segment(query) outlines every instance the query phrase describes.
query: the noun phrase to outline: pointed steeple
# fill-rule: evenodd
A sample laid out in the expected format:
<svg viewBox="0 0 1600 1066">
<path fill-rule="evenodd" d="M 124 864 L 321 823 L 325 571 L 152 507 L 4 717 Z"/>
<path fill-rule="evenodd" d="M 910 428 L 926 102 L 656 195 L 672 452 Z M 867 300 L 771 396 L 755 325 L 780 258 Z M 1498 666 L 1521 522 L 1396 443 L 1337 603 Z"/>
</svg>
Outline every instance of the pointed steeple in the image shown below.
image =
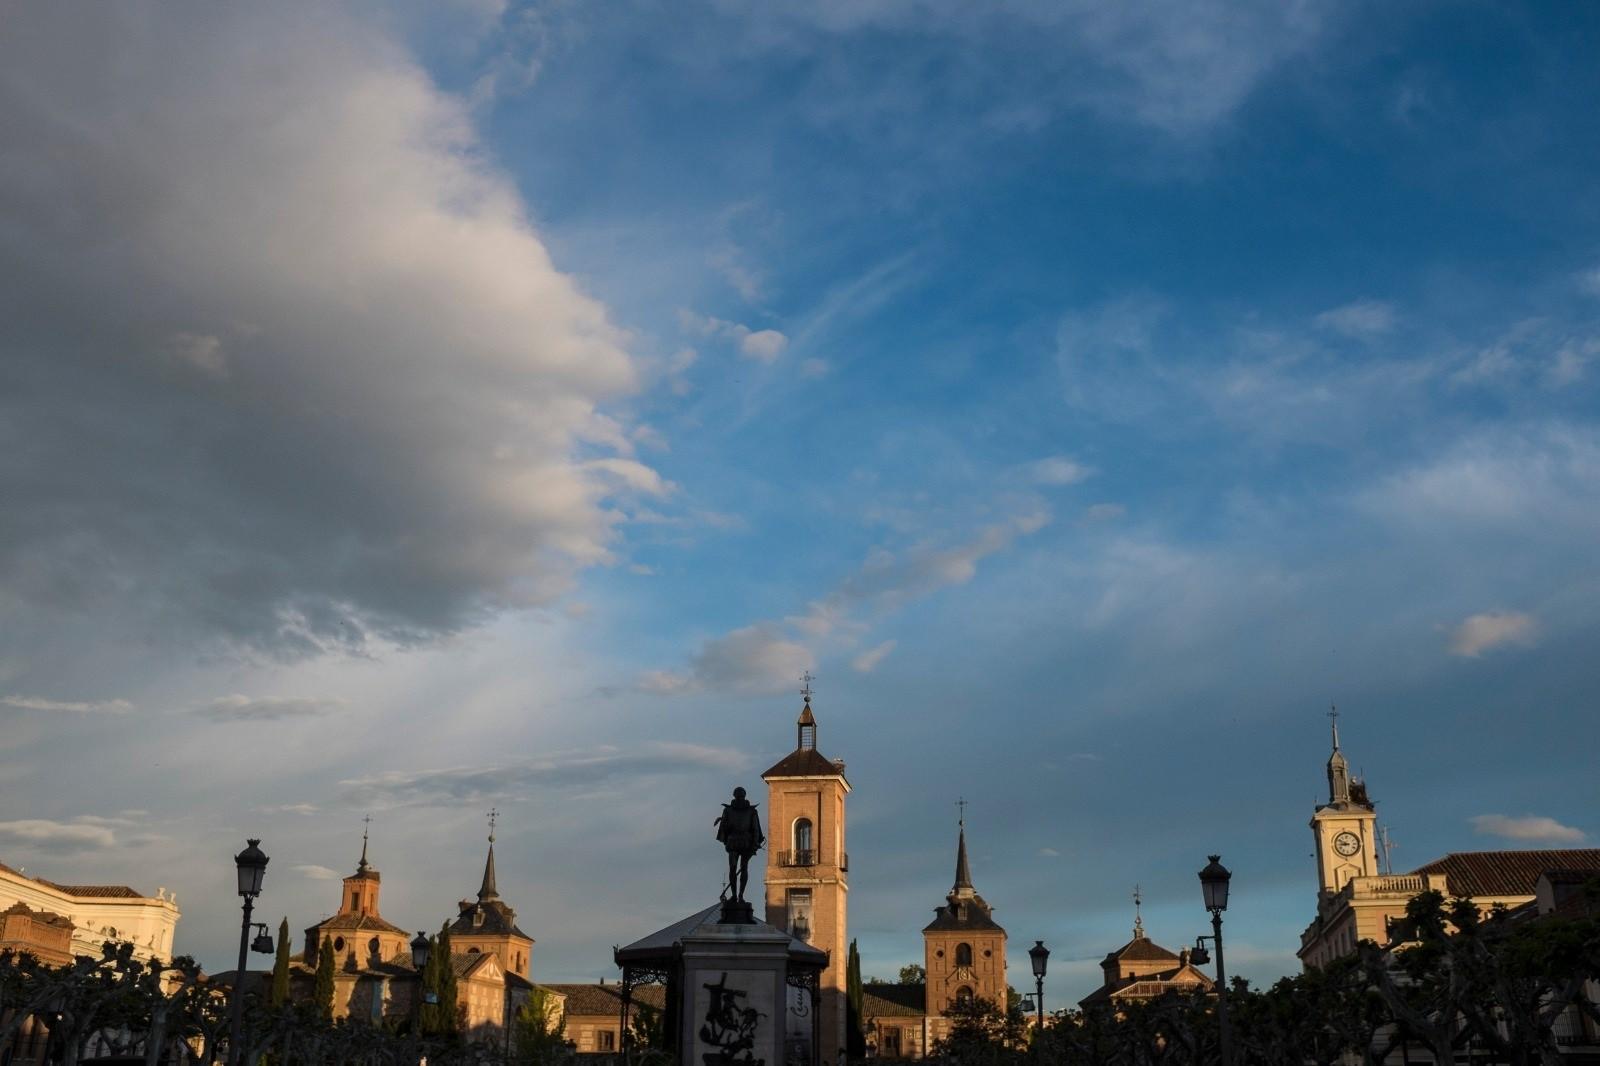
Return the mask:
<svg viewBox="0 0 1600 1066">
<path fill-rule="evenodd" d="M 368 843 L 368 831 L 370 824 L 370 815 L 364 817 L 363 841 L 361 855 L 358 863 L 357 870 L 357 874 L 366 874 L 370 868 L 367 857 Z"/>
<path fill-rule="evenodd" d="M 958 847 L 954 885 L 951 893 L 952 897 L 970 896 L 974 891 L 964 833 L 964 808 L 967 802 L 963 799 L 958 800 L 958 806 L 961 810 L 961 815 L 958 819 Z"/>
<path fill-rule="evenodd" d="M 1328 713 L 1331 725 L 1332 752 L 1327 764 L 1327 773 L 1331 804 L 1337 805 L 1350 803 L 1350 781 L 1347 761 L 1340 750 L 1337 728 L 1338 711 L 1336 707 L 1331 707 Z"/>
<path fill-rule="evenodd" d="M 480 902 L 498 898 L 494 856 L 495 827 L 497 818 L 497 810 L 491 809 L 489 816 L 490 831 L 488 837 L 489 844 L 483 878 L 477 897 Z"/>
</svg>

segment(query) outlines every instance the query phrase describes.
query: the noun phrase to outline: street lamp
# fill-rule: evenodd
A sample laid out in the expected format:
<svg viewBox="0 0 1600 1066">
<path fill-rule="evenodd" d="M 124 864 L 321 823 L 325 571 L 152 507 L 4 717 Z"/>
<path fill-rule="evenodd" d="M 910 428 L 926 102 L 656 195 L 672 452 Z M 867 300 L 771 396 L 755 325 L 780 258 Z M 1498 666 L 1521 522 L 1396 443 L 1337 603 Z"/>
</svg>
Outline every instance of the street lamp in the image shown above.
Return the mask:
<svg viewBox="0 0 1600 1066">
<path fill-rule="evenodd" d="M 1199 873 L 1205 906 L 1212 916 L 1216 957 L 1218 1001 L 1219 1047 L 1222 1066 L 1231 1066 L 1230 1035 L 1228 1013 L 1228 990 L 1225 971 L 1222 932 L 1222 913 L 1227 907 L 1231 874 L 1220 862 L 1220 855 L 1209 855 L 1209 864 Z"/>
<path fill-rule="evenodd" d="M 431 943 L 426 933 L 420 932 L 410 943 L 411 955 L 414 967 L 419 972 L 424 969 L 428 961 L 431 949 Z"/>
<path fill-rule="evenodd" d="M 234 981 L 229 1058 L 229 1062 L 235 1066 L 241 1061 L 240 1046 L 242 1027 L 242 1009 L 254 898 L 260 894 L 269 858 L 259 848 L 260 839 L 250 837 L 247 841 L 247 848 L 234 857 L 238 881 L 238 893 L 244 900 L 238 963 Z"/>
<path fill-rule="evenodd" d="M 1050 950 L 1044 946 L 1041 940 L 1036 940 L 1034 947 L 1030 948 L 1028 952 L 1036 982 L 1036 1005 L 1039 1032 L 1042 1038 L 1044 1024 L 1043 987 Z"/>
</svg>

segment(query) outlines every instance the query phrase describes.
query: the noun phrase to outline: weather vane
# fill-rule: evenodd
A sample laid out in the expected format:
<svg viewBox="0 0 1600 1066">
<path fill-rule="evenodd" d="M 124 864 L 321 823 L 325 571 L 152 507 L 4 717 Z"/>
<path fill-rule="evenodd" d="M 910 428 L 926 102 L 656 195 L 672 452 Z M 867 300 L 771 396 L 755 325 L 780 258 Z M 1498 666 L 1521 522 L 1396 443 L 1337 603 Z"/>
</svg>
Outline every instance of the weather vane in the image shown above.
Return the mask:
<svg viewBox="0 0 1600 1066">
<path fill-rule="evenodd" d="M 800 692 L 808 703 L 812 695 L 811 682 L 816 678 L 807 670 L 801 677 L 803 686 Z"/>
<path fill-rule="evenodd" d="M 497 818 L 497 808 L 493 808 L 488 812 L 489 828 L 489 835 L 488 839 L 491 844 L 495 839 L 495 830 Z"/>
<path fill-rule="evenodd" d="M 958 824 L 964 827 L 964 815 L 965 807 L 969 804 L 963 797 L 959 797 L 956 803 L 959 811 L 958 818 Z"/>
</svg>

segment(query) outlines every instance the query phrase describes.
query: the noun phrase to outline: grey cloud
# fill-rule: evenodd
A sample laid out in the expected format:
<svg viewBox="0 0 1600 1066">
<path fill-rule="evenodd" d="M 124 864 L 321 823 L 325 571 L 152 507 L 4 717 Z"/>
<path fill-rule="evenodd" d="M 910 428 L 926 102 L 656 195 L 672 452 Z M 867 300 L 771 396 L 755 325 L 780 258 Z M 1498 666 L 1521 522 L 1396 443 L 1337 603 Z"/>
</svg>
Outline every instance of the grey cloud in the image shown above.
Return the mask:
<svg viewBox="0 0 1600 1066">
<path fill-rule="evenodd" d="M 124 699 L 117 699 L 98 701 L 65 701 L 18 695 L 0 696 L 0 707 L 23 711 L 30 711 L 53 714 L 125 714 L 133 709 L 132 704 Z"/>
<path fill-rule="evenodd" d="M 524 796 L 543 788 L 589 787 L 603 781 L 688 772 L 738 769 L 745 764 L 744 754 L 728 749 L 687 743 L 651 742 L 628 749 L 606 746 L 552 753 L 538 758 L 491 766 L 385 772 L 339 782 L 345 801 L 381 807 L 442 804 Z"/>
<path fill-rule="evenodd" d="M 0 134 L 15 165 L 0 170 L 0 270 L 10 281 L 0 294 L 0 487 L 9 518 L 0 528 L 0 580 L 15 611 L 121 609 L 146 630 L 184 640 L 200 633 L 289 656 L 381 638 L 423 640 L 509 608 L 550 603 L 583 567 L 609 560 L 621 517 L 614 502 L 661 487 L 643 467 L 595 456 L 599 404 L 635 388 L 635 365 L 605 310 L 553 266 L 509 179 L 483 162 L 465 104 L 441 93 L 383 32 L 326 5 L 251 7 L 122 4 L 85 19 L 68 4 L 17 8 L 0 43 Z"/>
<path fill-rule="evenodd" d="M 792 639 L 777 625 L 764 622 L 741 628 L 705 642 L 692 660 L 686 672 L 655 671 L 646 674 L 638 684 L 643 690 L 660 694 L 673 694 L 708 689 L 755 692 L 774 691 L 790 683 L 815 665 L 813 653 L 804 645 Z"/>
<path fill-rule="evenodd" d="M 217 698 L 192 712 L 216 722 L 244 721 L 274 721 L 292 718 L 319 717 L 329 714 L 347 705 L 345 700 L 304 697 L 279 697 L 253 698 L 236 694 Z"/>
<path fill-rule="evenodd" d="M 6 846 L 55 853 L 68 853 L 98 850 L 114 847 L 116 840 L 111 827 L 86 820 L 66 823 L 43 819 L 25 819 L 0 822 L 0 843 Z"/>
</svg>

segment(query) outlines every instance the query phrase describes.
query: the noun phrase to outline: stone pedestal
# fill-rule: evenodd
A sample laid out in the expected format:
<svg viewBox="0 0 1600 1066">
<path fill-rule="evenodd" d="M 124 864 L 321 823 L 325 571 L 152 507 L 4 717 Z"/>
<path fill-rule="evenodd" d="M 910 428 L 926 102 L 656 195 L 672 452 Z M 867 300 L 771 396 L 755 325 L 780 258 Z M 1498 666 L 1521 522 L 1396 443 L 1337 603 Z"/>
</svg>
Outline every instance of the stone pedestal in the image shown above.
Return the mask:
<svg viewBox="0 0 1600 1066">
<path fill-rule="evenodd" d="M 614 953 L 622 969 L 625 1002 L 638 983 L 663 980 L 667 985 L 665 1029 L 670 1050 L 676 1051 L 681 1066 L 817 1066 L 817 977 L 828 962 L 826 955 L 772 926 L 754 919 L 747 904 L 727 912 L 721 903 Z"/>
</svg>

